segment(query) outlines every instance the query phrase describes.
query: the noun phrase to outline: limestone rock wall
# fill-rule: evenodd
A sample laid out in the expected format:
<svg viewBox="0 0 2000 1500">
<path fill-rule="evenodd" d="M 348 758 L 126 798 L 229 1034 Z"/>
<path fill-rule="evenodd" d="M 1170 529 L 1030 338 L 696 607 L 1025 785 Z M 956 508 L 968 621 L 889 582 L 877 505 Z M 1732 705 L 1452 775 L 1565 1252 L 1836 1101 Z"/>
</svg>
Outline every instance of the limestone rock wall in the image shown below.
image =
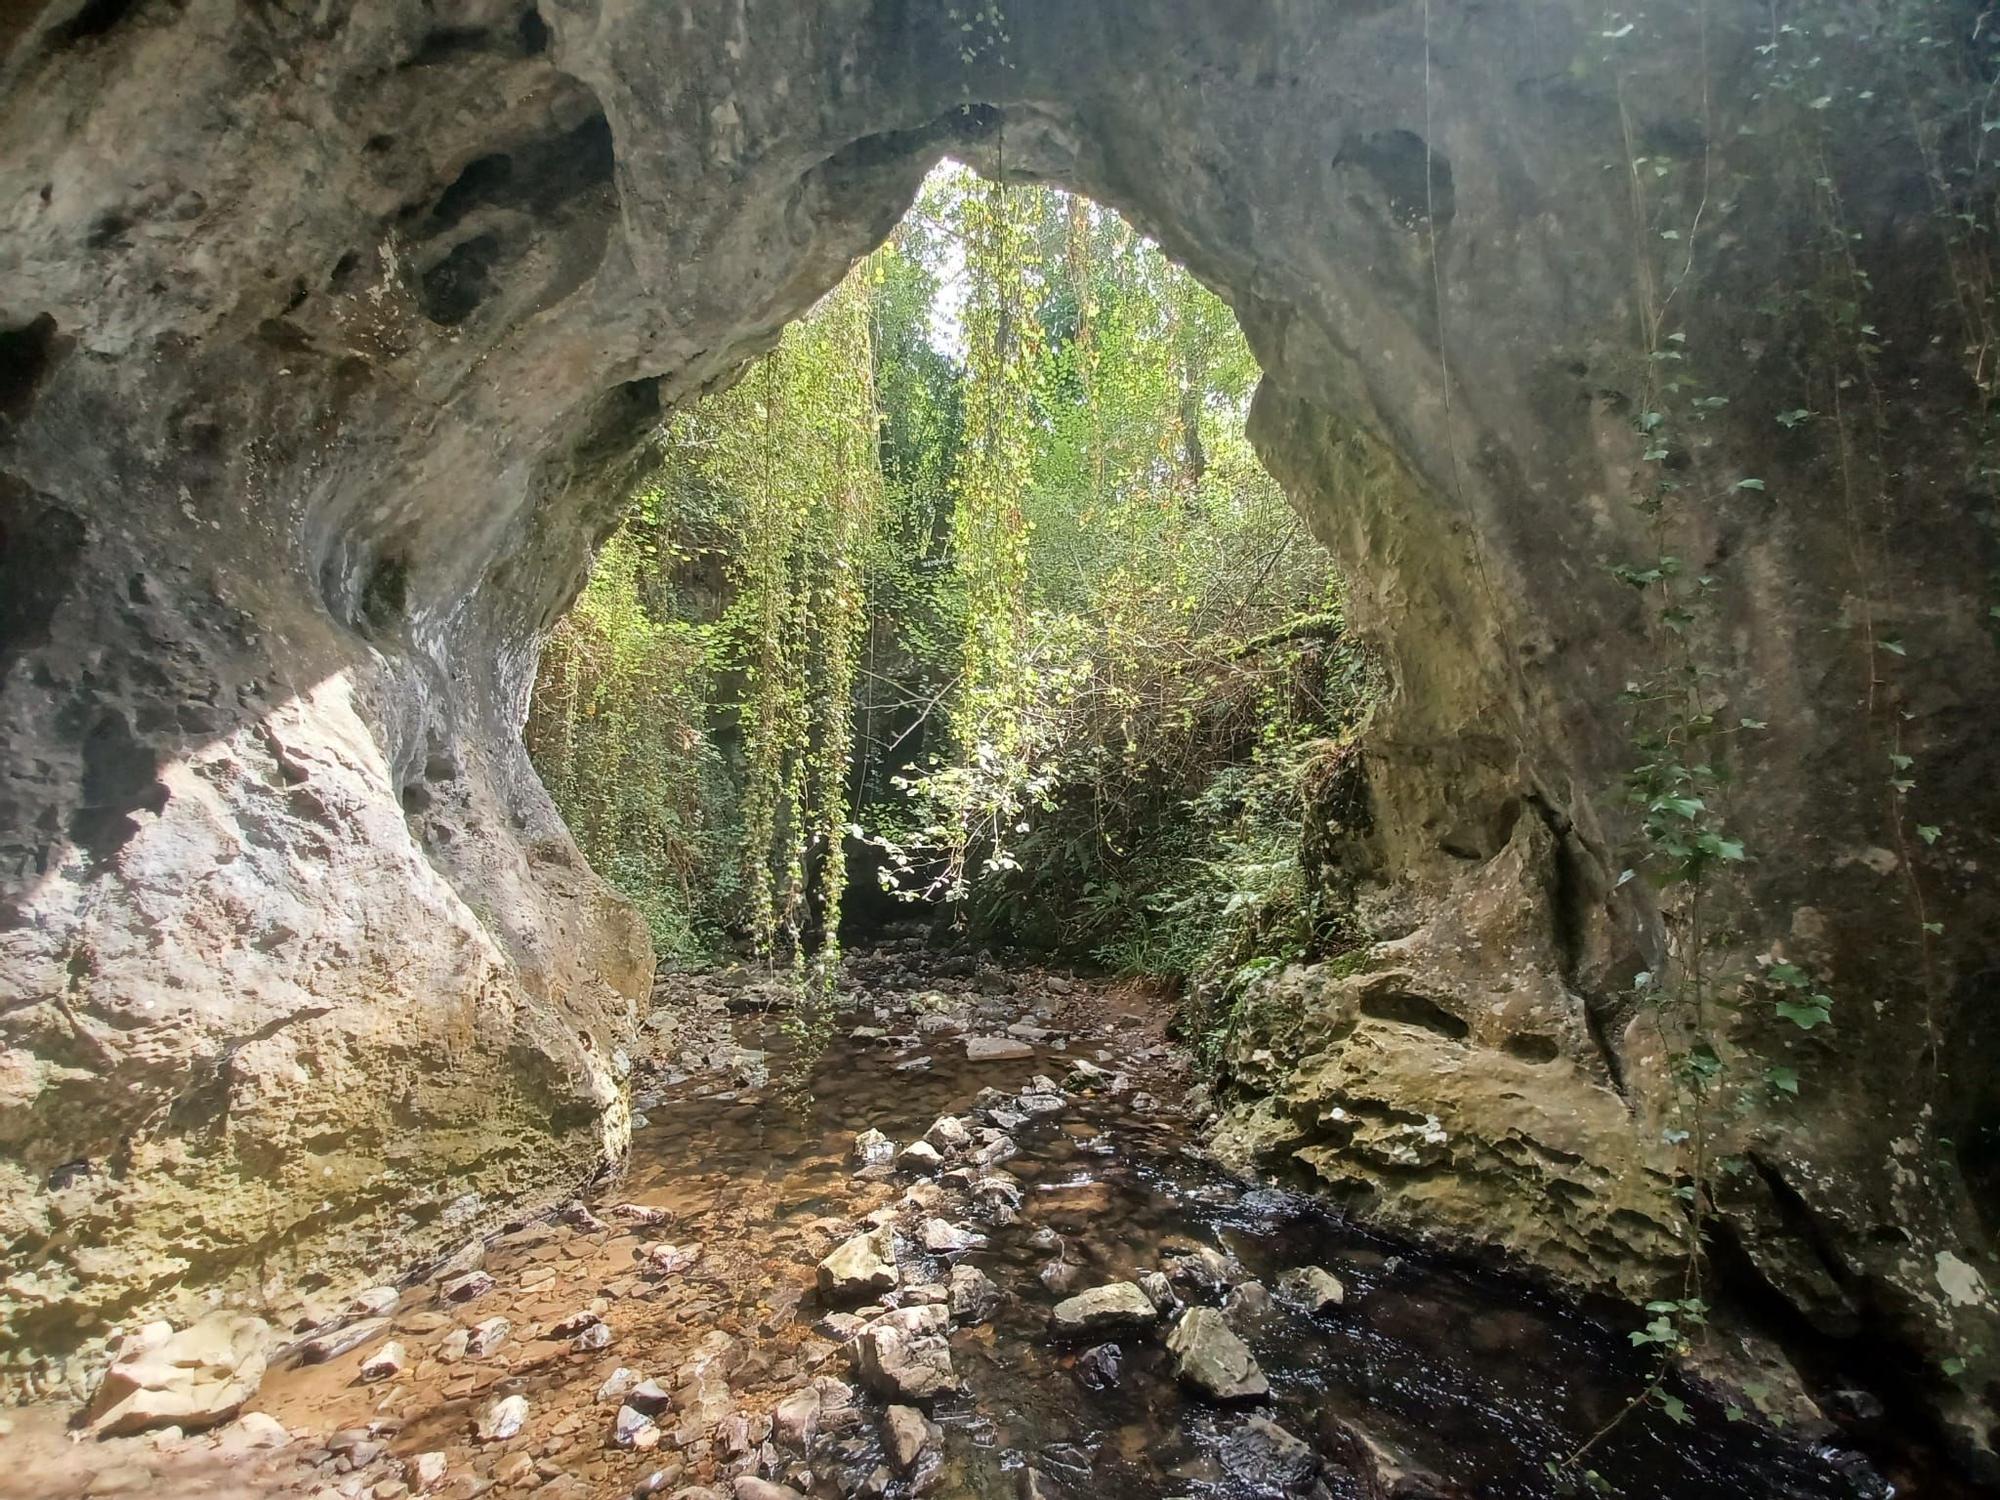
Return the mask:
<svg viewBox="0 0 2000 1500">
<path fill-rule="evenodd" d="M 1722 1205 L 1743 1266 L 1833 1330 L 1886 1326 L 1931 1360 L 2000 1346 L 1976 1184 L 1993 1033 L 1966 1019 L 1989 967 L 1996 751 L 1979 712 L 2000 685 L 1983 619 L 1991 545 L 1949 415 L 1967 401 L 1943 255 L 1912 143 L 1876 114 L 1829 147 L 1853 253 L 1879 289 L 1883 419 L 1920 432 L 1857 543 L 1828 448 L 1773 424 L 1795 395 L 1804 313 L 1758 307 L 1820 235 L 1784 145 L 1752 131 L 1769 9 L 1728 0 L 1656 7 L 1632 49 L 1595 6 L 1011 0 L 998 33 L 916 0 L 433 0 L 295 9 L 207 0 L 56 3 L 16 21 L 0 80 L 0 838 L 0 1341 L 24 1378 L 126 1317 L 223 1295 L 276 1306 L 544 1199 L 623 1144 L 619 1049 L 645 985 L 644 933 L 580 863 L 517 743 L 538 641 L 575 591 L 641 437 L 667 408 L 727 378 L 889 230 L 938 154 L 1077 187 L 1124 211 L 1233 303 L 1266 370 L 1253 436 L 1356 583 L 1356 618 L 1384 647 L 1397 687 L 1369 754 L 1376 936 L 1366 971 L 1297 981 L 1309 1012 L 1286 1044 L 1237 1058 L 1253 1131 L 1395 1223 L 1502 1242 L 1574 1282 L 1635 1290 L 1672 1256 L 1667 1072 L 1628 982 L 1676 961 L 1643 882 L 1618 883 L 1629 726 L 1616 696 L 1661 650 L 1611 565 L 1658 549 L 1628 498 L 1640 473 L 1632 405 L 1647 381 L 1648 223 L 1635 220 L 1632 161 L 1643 154 L 1699 238 L 1703 276 L 1674 290 L 1677 324 L 1719 394 L 1677 542 L 1726 583 L 1702 642 L 1719 698 L 1772 728 L 1735 748 L 1734 821 L 1757 858 L 1715 914 L 1734 953 L 1806 957 L 1841 998 L 1796 1104 L 1759 1099 L 1732 1117 L 1732 1148 L 1753 1164 Z M 1912 928 L 1879 772 L 1892 733 L 1947 831 L 1925 868 L 1939 937 L 1929 986 L 1912 982 Z M 1892 620 L 1908 653 L 1894 689 L 1875 687 L 1854 619 Z M 1718 1019 L 1728 1047 L 1791 1041 L 1758 1008 Z M 1870 78 L 1866 53 L 1829 41 L 1825 74 L 1846 98 Z M 1398 471 L 1396 483 L 1354 483 L 1356 442 Z M 1968 1434 L 1991 1418 L 1940 1383 Z"/>
</svg>

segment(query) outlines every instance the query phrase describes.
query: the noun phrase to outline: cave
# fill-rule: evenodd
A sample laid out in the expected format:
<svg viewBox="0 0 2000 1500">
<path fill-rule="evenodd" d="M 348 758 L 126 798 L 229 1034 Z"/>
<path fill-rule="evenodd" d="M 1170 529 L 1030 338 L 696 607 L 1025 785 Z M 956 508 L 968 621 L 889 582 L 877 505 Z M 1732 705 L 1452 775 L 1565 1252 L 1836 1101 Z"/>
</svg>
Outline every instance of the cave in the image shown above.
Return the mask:
<svg viewBox="0 0 2000 1500">
<path fill-rule="evenodd" d="M 0 26 L 0 588 L 1 1374 L 22 1398 L 88 1390 L 113 1330 L 217 1305 L 289 1309 L 311 1293 L 391 1275 L 574 1195 L 626 1149 L 630 1050 L 653 976 L 644 925 L 581 859 L 520 743 L 539 647 L 576 594 L 659 418 L 725 384 L 890 231 L 945 154 L 1008 180 L 1061 184 L 1116 209 L 1230 304 L 1265 374 L 1250 419 L 1257 450 L 1353 582 L 1352 614 L 1395 684 L 1366 749 L 1367 854 L 1393 952 L 1374 973 L 1317 978 L 1294 995 L 1293 1054 L 1266 1052 L 1222 1132 L 1244 1156 L 1290 1157 L 1389 1230 L 1505 1257 L 1569 1290 L 1644 1302 L 1672 1278 L 1682 1232 L 1668 1104 L 1676 1077 L 1642 995 L 1685 957 L 1650 881 L 1633 878 L 1631 693 L 1667 656 L 1623 564 L 1661 556 L 1659 515 L 1630 503 L 1663 377 L 1697 412 L 1674 466 L 1676 566 L 1709 583 L 1701 680 L 1732 726 L 1725 797 L 1748 857 L 1707 915 L 1729 966 L 1718 1048 L 1782 1061 L 1802 1086 L 1732 1105 L 1713 1202 L 1742 1291 L 1829 1340 L 1866 1329 L 1918 1373 L 1919 1408 L 1961 1465 L 1990 1462 L 2000 1353 L 1988 1142 L 1939 1135 L 1986 1110 L 1994 1031 L 1958 1015 L 1990 989 L 2000 754 L 1979 704 L 2000 696 L 1992 604 L 2000 550 L 1965 288 L 1989 271 L 1937 195 L 1982 180 L 1874 91 L 1890 64 L 1985 78 L 1994 61 L 1971 4 L 1798 7 L 1695 0 L 1624 18 L 1582 4 L 1006 3 L 966 9 L 901 0 L 274 6 L 50 1 Z M 1304 1122 L 1367 1076 L 1468 1143 L 1442 1192 L 1364 1163 L 1389 1118 L 1317 1137 Z M 1800 1032 L 1770 1018 L 1772 956 L 1832 994 L 1833 1024 Z M 1864 373 L 1827 378 L 1827 339 Z M 1780 66 L 1809 50 L 1810 88 Z"/>
</svg>

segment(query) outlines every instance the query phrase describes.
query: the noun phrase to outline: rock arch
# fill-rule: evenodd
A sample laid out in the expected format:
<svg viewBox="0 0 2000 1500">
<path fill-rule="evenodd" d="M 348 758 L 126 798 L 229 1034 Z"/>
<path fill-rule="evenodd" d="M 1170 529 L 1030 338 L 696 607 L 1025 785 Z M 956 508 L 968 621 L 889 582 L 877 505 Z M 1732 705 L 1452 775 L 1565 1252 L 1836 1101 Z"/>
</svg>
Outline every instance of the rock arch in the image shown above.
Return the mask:
<svg viewBox="0 0 2000 1500">
<path fill-rule="evenodd" d="M 1728 571 L 1721 680 L 1774 728 L 1741 756 L 1740 815 L 1759 860 L 1732 914 L 1744 953 L 1804 944 L 1852 998 L 1795 1114 L 1745 1123 L 1761 1167 L 1724 1210 L 1753 1274 L 1832 1330 L 1884 1315 L 1933 1356 L 1992 1335 L 1992 1302 L 1940 1297 L 1930 1263 L 1980 1242 L 1957 1174 L 1909 1164 L 1928 1085 L 1907 1041 L 1919 1000 L 1885 916 L 1872 740 L 1843 613 L 1868 589 L 1817 500 L 1824 458 L 1769 438 L 1789 329 L 1753 309 L 1810 231 L 1769 191 L 1777 148 L 1742 132 L 1765 11 L 1729 0 L 1661 7 L 1642 51 L 1612 58 L 1595 6 L 1009 0 L 1000 36 L 921 0 L 489 0 L 306 7 L 88 0 L 18 22 L 0 84 L 0 580 L 0 1046 L 5 1342 L 22 1383 L 61 1378 L 62 1359 L 114 1320 L 214 1293 L 282 1301 L 416 1246 L 440 1247 L 565 1189 L 623 1146 L 622 1057 L 648 985 L 643 930 L 581 863 L 517 740 L 539 640 L 568 602 L 658 415 L 730 376 L 890 229 L 939 154 L 1075 187 L 1125 212 L 1234 305 L 1266 371 L 1252 430 L 1267 460 L 1357 580 L 1357 617 L 1387 650 L 1398 690 L 1370 754 L 1374 861 L 1394 992 L 1456 1019 L 1362 1077 L 1368 987 L 1308 996 L 1307 1052 L 1256 1078 L 1277 1100 L 1242 1115 L 1239 1145 L 1282 1144 L 1393 1223 L 1499 1245 L 1572 1281 L 1637 1292 L 1674 1253 L 1662 1062 L 1623 998 L 1632 972 L 1668 961 L 1643 884 L 1617 885 L 1617 784 L 1629 756 L 1616 690 L 1645 669 L 1639 611 L 1606 564 L 1645 554 L 1628 402 L 1640 379 L 1629 146 L 1701 176 L 1724 224 L 1686 323 L 1736 406 L 1712 426 L 1715 463 L 1753 462 L 1792 506 L 1705 496 L 1693 509 L 1702 565 Z M 1996 686 L 1974 509 L 1945 450 L 1913 470 L 1880 558 L 1898 609 L 1934 651 L 1910 698 L 1924 765 L 1990 842 L 1995 752 L 1977 711 Z M 1899 366 L 1893 411 L 1913 422 L 1965 390 L 1934 338 L 1942 276 L 1902 140 L 1857 132 L 1838 163 Z M 1396 1193 L 1368 1171 L 1365 1134 L 1313 1135 L 1315 1100 L 1423 1088 L 1487 1058 L 1434 1191 Z M 1974 966 L 1990 892 L 1944 891 L 1947 966 Z"/>
</svg>

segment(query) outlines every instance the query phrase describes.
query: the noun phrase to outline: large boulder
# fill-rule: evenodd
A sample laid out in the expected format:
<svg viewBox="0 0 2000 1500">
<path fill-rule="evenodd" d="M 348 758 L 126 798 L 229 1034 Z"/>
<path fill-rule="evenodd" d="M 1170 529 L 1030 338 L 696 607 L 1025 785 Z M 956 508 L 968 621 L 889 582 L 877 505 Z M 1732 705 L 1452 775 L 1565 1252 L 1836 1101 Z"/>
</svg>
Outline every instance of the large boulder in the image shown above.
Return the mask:
<svg viewBox="0 0 2000 1500">
<path fill-rule="evenodd" d="M 256 1392 L 265 1370 L 273 1333 L 268 1324 L 259 1318 L 225 1312 L 214 1314 L 177 1333 L 166 1323 L 150 1324 L 123 1340 L 87 1411 L 88 1424 L 101 1436 L 120 1436 L 171 1425 L 190 1431 L 208 1428 L 233 1418 Z"/>
</svg>

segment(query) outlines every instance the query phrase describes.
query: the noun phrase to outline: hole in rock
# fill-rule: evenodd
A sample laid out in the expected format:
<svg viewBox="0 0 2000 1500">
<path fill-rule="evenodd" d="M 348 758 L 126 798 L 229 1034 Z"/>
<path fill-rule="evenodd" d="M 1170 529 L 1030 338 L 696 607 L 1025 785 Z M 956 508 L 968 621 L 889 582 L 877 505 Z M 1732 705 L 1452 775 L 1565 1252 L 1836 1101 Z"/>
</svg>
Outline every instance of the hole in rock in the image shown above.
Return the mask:
<svg viewBox="0 0 2000 1500">
<path fill-rule="evenodd" d="M 1432 1031 L 1455 1041 L 1464 1041 L 1471 1031 L 1466 1022 L 1428 998 L 1405 991 L 1390 990 L 1366 995 L 1360 1002 L 1361 1013 L 1371 1018 Z"/>
</svg>

